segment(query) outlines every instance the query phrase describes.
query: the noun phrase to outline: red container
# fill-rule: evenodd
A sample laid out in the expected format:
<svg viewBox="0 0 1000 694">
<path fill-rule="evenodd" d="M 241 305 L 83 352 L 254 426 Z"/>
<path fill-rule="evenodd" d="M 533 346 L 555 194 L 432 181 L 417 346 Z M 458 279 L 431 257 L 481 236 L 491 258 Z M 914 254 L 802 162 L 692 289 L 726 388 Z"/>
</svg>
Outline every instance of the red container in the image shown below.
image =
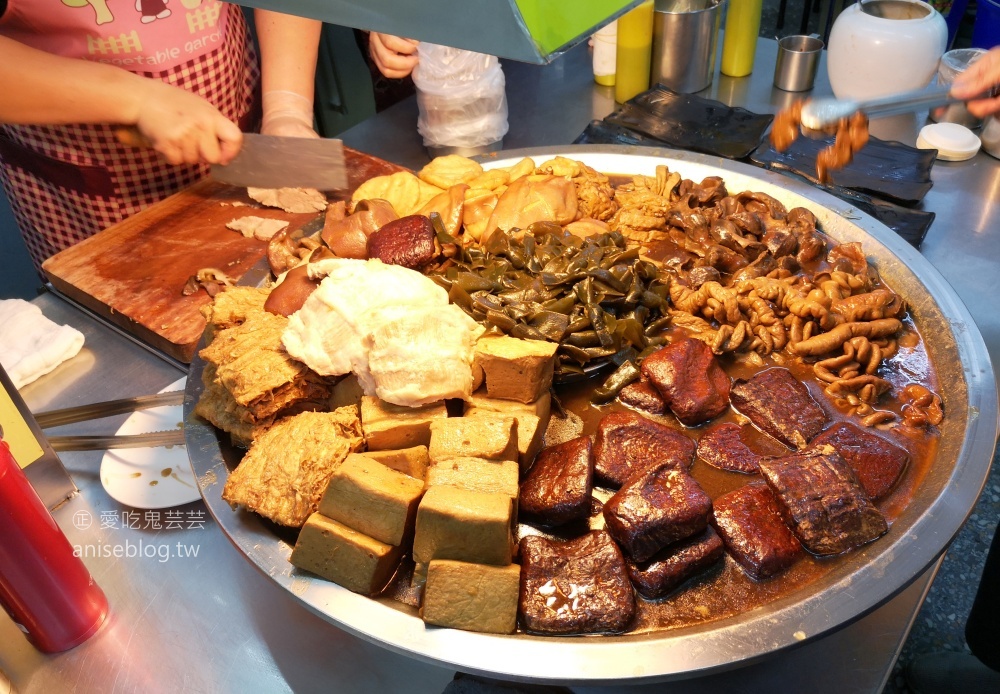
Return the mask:
<svg viewBox="0 0 1000 694">
<path fill-rule="evenodd" d="M 0 602 L 36 648 L 51 653 L 65 651 L 83 642 L 98 630 L 109 611 L 106 597 L 72 547 L 12 456 L 8 444 L 0 439 Z"/>
</svg>

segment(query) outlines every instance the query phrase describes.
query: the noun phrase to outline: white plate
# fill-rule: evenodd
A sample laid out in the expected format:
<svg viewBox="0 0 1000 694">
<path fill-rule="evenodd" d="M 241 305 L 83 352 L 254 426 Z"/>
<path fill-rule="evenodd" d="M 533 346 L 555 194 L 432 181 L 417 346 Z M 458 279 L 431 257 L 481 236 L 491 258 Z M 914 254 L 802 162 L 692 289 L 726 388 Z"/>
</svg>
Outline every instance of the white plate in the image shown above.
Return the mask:
<svg viewBox="0 0 1000 694">
<path fill-rule="evenodd" d="M 100 470 L 102 484 L 110 496 L 121 503 L 135 508 L 148 509 L 160 509 L 189 503 L 201 497 L 189 463 L 185 446 L 166 447 L 121 449 L 108 451 L 103 458 Z M 136 434 L 179 428 L 183 422 L 183 406 L 178 405 L 135 411 L 116 433 L 120 435 Z M 164 388 L 161 392 L 185 389 L 186 376 Z"/>
</svg>

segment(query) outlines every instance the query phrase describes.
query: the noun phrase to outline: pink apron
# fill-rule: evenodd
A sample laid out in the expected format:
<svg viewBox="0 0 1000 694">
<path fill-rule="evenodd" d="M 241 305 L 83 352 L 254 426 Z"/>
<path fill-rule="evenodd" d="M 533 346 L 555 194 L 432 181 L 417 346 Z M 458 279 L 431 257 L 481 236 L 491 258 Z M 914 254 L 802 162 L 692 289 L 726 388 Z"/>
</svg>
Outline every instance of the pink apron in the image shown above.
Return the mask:
<svg viewBox="0 0 1000 694">
<path fill-rule="evenodd" d="M 202 179 L 208 167 L 194 165 L 170 166 L 154 151 L 131 148 L 117 143 L 112 126 L 80 124 L 61 126 L 0 126 L 0 178 L 30 253 L 39 271 L 43 260 Z M 155 55 L 139 64 L 121 65 L 142 76 L 159 79 L 204 96 L 246 132 L 259 126 L 259 64 L 240 8 L 211 0 L 135 0 L 136 20 L 145 26 L 186 15 L 187 26 L 192 27 L 192 16 L 203 23 L 213 19 L 221 32 L 211 50 L 188 57 L 179 50 L 160 52 L 161 57 L 182 55 L 182 60 L 160 71 L 149 72 L 139 68 L 158 67 Z M 22 41 L 16 23 L 26 11 L 11 14 L 16 0 L 9 0 L 8 11 L 0 22 L 0 32 Z M 20 8 L 49 4 L 22 0 Z M 105 50 L 109 44 L 98 44 L 105 55 L 118 52 Z M 188 40 L 187 53 L 199 45 Z M 37 24 L 28 21 L 25 26 L 37 31 Z M 99 12 L 95 21 L 102 24 Z"/>
</svg>

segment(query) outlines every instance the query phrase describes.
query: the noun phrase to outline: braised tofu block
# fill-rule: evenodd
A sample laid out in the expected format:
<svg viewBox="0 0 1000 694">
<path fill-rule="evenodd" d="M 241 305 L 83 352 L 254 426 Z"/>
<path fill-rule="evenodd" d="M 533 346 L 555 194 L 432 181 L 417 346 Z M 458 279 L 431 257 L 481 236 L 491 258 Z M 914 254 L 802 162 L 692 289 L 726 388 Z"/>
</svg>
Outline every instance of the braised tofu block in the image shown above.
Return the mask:
<svg viewBox="0 0 1000 694">
<path fill-rule="evenodd" d="M 497 461 L 468 457 L 457 457 L 444 460 L 432 461 L 428 467 L 426 482 L 428 487 L 448 485 L 473 491 L 504 494 L 516 499 L 518 494 L 519 465 L 513 461 Z"/>
<path fill-rule="evenodd" d="M 558 526 L 574 520 L 587 518 L 590 514 L 593 477 L 592 445 L 589 436 L 582 436 L 566 442 L 545 448 L 537 457 L 520 488 L 519 513 L 527 519 L 546 526 Z"/>
<path fill-rule="evenodd" d="M 515 632 L 520 581 L 520 567 L 516 564 L 501 567 L 448 560 L 434 560 L 429 563 L 420 614 L 425 622 L 434 625 L 484 633 L 510 634 Z"/>
<path fill-rule="evenodd" d="M 642 362 L 641 371 L 661 395 L 667 406 L 684 425 L 695 426 L 712 419 L 728 409 L 730 394 L 730 381 L 707 344 L 694 338 L 681 338 L 647 356 Z"/>
<path fill-rule="evenodd" d="M 759 461 L 763 457 L 750 449 L 741 439 L 741 426 L 731 423 L 724 423 L 715 426 L 705 432 L 698 441 L 697 448 L 697 457 L 712 466 L 724 470 L 749 474 L 759 473 Z"/>
<path fill-rule="evenodd" d="M 692 464 L 695 447 L 694 440 L 668 426 L 651 420 L 633 412 L 623 411 L 608 413 L 599 421 L 594 444 L 595 473 L 599 483 L 618 488 L 631 477 L 657 464 L 668 463 L 679 469 L 688 470 Z"/>
<path fill-rule="evenodd" d="M 331 389 L 329 402 L 332 410 L 344 406 L 352 405 L 356 407 L 360 407 L 361 401 L 364 396 L 364 390 L 357 377 L 353 374 L 349 374 L 339 380 Z"/>
<path fill-rule="evenodd" d="M 518 401 L 491 397 L 486 393 L 485 389 L 481 388 L 473 393 L 471 399 L 464 403 L 464 414 L 467 416 L 474 413 L 490 412 L 517 417 L 522 414 L 529 414 L 537 416 L 547 421 L 551 413 L 551 393 L 547 389 L 536 400 L 526 403 Z"/>
<path fill-rule="evenodd" d="M 423 445 L 428 446 L 430 442 L 430 426 L 432 421 L 447 419 L 447 410 L 444 402 L 415 408 L 395 405 L 371 396 L 363 396 L 361 403 L 361 421 L 368 450 L 379 450 L 400 449 Z"/>
<path fill-rule="evenodd" d="M 662 463 L 629 481 L 605 503 L 603 511 L 607 531 L 631 558 L 638 562 L 646 561 L 667 545 L 701 532 L 707 527 L 712 508 L 712 500 L 690 475 L 668 463 Z"/>
<path fill-rule="evenodd" d="M 400 547 L 386 544 L 315 512 L 308 519 L 302 528 L 290 557 L 290 562 L 297 567 L 343 586 L 354 592 L 372 596 L 381 592 L 393 577 L 399 565 L 403 551 Z"/>
<path fill-rule="evenodd" d="M 490 415 L 499 414 L 513 416 L 517 422 L 517 435 L 518 459 L 522 472 L 528 469 L 543 445 L 545 433 L 551 414 L 551 395 L 547 390 L 538 400 L 527 404 L 514 401 L 489 398 L 480 392 L 474 393 L 472 399 L 465 403 L 465 416 Z"/>
<path fill-rule="evenodd" d="M 536 340 L 528 340 L 505 336 L 484 336 L 476 342 L 473 366 L 474 371 L 480 369 L 484 376 L 488 397 L 513 400 L 525 403 L 537 401 L 551 386 L 558 343 Z"/>
<path fill-rule="evenodd" d="M 733 405 L 757 427 L 790 447 L 801 449 L 826 426 L 829 420 L 824 410 L 811 396 L 807 388 L 788 369 L 776 367 L 758 373 L 747 380 L 739 379 L 733 385 L 731 397 Z"/>
<path fill-rule="evenodd" d="M 545 435 L 547 429 L 548 419 L 544 420 L 534 415 L 525 414 L 517 417 L 518 462 L 520 471 L 524 472 L 528 470 L 543 447 Z"/>
<path fill-rule="evenodd" d="M 779 504 L 770 489 L 765 483 L 757 481 L 714 499 L 712 523 L 731 555 L 754 580 L 762 580 L 776 575 L 786 570 L 802 555 L 802 546 L 784 522 Z"/>
<path fill-rule="evenodd" d="M 429 562 L 434 559 L 451 559 L 459 561 L 505 566 L 511 563 L 513 551 L 513 521 L 516 501 L 507 494 L 477 492 L 445 485 L 428 487 L 418 507 L 413 547 L 414 562 Z"/>
<path fill-rule="evenodd" d="M 520 541 L 521 577 L 519 610 L 524 627 L 529 633 L 554 634 L 619 633 L 627 630 L 635 613 L 635 598 L 621 551 L 606 532 L 597 530 L 570 541 L 562 542 L 535 535 L 525 537 Z"/>
<path fill-rule="evenodd" d="M 868 498 L 849 465 L 837 453 L 826 454 L 799 454 L 776 458 L 766 458 L 761 461 L 761 473 L 781 505 L 784 518 L 804 547 L 815 554 L 828 555 L 839 554 L 877 539 L 888 530 L 888 524 L 881 512 Z"/>
<path fill-rule="evenodd" d="M 486 460 L 518 461 L 517 438 L 517 420 L 510 416 L 497 415 L 493 416 L 458 417 L 436 420 L 431 423 L 431 435 L 429 447 L 429 455 L 432 462 L 445 460 L 458 457 L 474 457 Z"/>
<path fill-rule="evenodd" d="M 910 457 L 906 450 L 878 435 L 848 422 L 836 424 L 818 435 L 810 444 L 809 451 L 819 450 L 822 446 L 829 445 L 851 466 L 867 495 L 874 500 L 885 496 L 894 486 L 909 463 Z"/>
<path fill-rule="evenodd" d="M 657 389 L 644 376 L 637 381 L 629 384 L 619 392 L 619 401 L 626 406 L 655 415 L 664 415 L 667 411 L 667 405 Z"/>
<path fill-rule="evenodd" d="M 362 454 L 386 466 L 416 479 L 425 480 L 429 459 L 427 446 L 421 445 L 408 448 L 393 450 L 369 450 Z"/>
<path fill-rule="evenodd" d="M 424 491 L 423 482 L 391 469 L 363 455 L 351 454 L 334 472 L 319 504 L 318 511 L 325 516 L 384 543 L 392 545 L 404 545 L 404 539 L 411 537 L 417 506 Z"/>
<path fill-rule="evenodd" d="M 348 407 L 332 413 L 307 412 L 283 419 L 257 437 L 237 468 L 230 474 L 223 489 L 222 496 L 233 507 L 241 506 L 281 525 L 300 527 L 317 507 L 331 477 L 351 452 L 360 450 L 362 443 L 357 418 Z"/>
<path fill-rule="evenodd" d="M 329 393 L 329 387 L 324 379 L 301 362 L 292 358 L 283 347 L 281 337 L 288 321 L 285 317 L 262 312 L 252 314 L 242 323 L 218 332 L 212 342 L 198 353 L 203 359 L 215 367 L 214 375 L 217 382 L 229 392 L 237 403 L 248 411 L 255 421 L 263 420 L 304 401 L 315 402 L 315 409 L 325 408 Z"/>
<path fill-rule="evenodd" d="M 702 572 L 718 562 L 724 554 L 724 546 L 720 536 L 709 526 L 705 531 L 686 540 L 675 543 L 666 547 L 646 562 L 636 563 L 626 559 L 629 576 L 636 589 L 642 596 L 652 600 L 663 598 L 689 578 Z"/>
<path fill-rule="evenodd" d="M 549 420 L 547 415 L 544 420 L 538 416 L 527 413 L 513 414 L 517 427 L 516 434 L 517 446 L 517 458 L 521 472 L 528 469 L 543 445 L 546 428 Z M 477 409 L 467 411 L 466 417 L 495 417 L 500 413 Z"/>
</svg>

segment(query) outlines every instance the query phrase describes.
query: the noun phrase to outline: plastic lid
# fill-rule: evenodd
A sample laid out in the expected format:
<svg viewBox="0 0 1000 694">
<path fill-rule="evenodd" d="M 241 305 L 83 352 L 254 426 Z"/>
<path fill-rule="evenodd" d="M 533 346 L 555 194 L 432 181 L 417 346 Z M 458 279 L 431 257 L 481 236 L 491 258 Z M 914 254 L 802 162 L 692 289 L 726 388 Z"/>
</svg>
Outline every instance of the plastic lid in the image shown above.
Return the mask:
<svg viewBox="0 0 1000 694">
<path fill-rule="evenodd" d="M 954 123 L 948 123 L 943 122 L 928 125 L 922 128 L 917 138 L 916 147 L 922 149 L 938 149 L 937 159 L 952 161 L 962 161 L 972 158 L 980 149 L 981 141 L 972 131 L 965 127 Z"/>
</svg>

